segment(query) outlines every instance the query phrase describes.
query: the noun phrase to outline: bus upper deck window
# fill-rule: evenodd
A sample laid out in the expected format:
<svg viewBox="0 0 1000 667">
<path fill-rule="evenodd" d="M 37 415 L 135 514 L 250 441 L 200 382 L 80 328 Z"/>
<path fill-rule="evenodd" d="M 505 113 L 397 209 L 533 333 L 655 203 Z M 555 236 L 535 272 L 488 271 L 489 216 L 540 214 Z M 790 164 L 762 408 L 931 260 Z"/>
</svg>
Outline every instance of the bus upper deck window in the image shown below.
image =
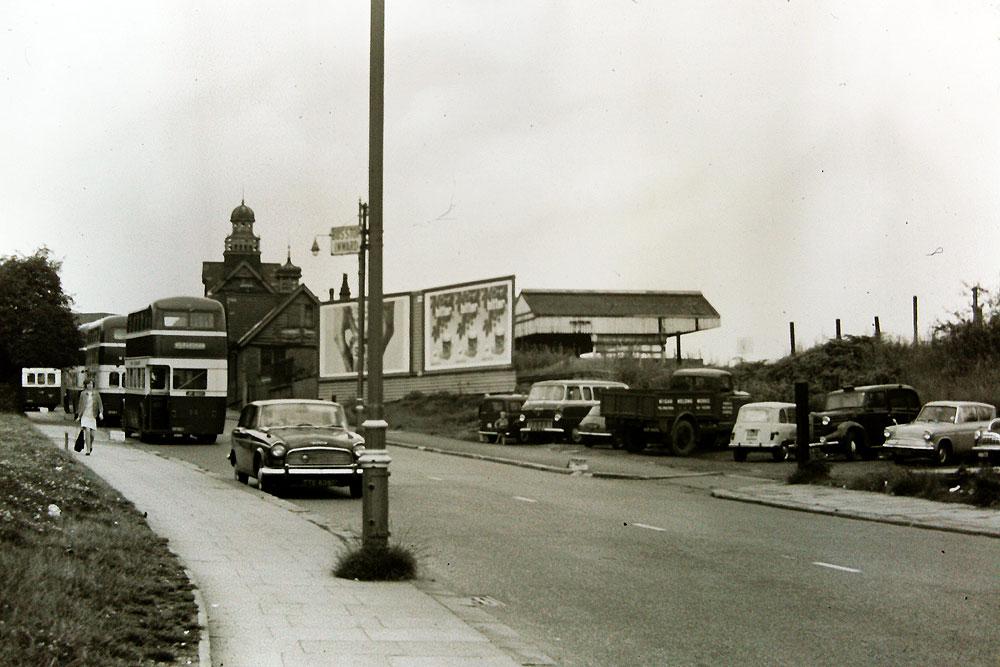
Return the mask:
<svg viewBox="0 0 1000 667">
<path fill-rule="evenodd" d="M 163 312 L 163 324 L 165 328 L 187 328 L 189 319 L 187 312 Z"/>
<path fill-rule="evenodd" d="M 190 324 L 191 328 L 205 330 L 210 330 L 214 328 L 214 314 L 209 312 L 192 312 L 190 315 Z"/>
</svg>

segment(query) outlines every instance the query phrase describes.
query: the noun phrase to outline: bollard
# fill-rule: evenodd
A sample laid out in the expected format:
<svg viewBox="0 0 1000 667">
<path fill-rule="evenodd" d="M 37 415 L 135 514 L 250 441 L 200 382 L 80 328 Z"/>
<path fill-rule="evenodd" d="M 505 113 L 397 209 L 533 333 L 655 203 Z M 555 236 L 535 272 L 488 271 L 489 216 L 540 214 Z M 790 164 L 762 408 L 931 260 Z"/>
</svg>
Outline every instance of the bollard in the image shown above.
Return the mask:
<svg viewBox="0 0 1000 667">
<path fill-rule="evenodd" d="M 64 431 L 64 450 L 68 450 L 68 433 Z"/>
<path fill-rule="evenodd" d="M 388 479 L 390 474 L 388 468 L 391 458 L 385 449 L 379 450 L 367 450 L 359 459 L 363 472 L 362 519 L 362 548 L 384 548 L 388 546 L 389 529 L 388 522 Z"/>
</svg>

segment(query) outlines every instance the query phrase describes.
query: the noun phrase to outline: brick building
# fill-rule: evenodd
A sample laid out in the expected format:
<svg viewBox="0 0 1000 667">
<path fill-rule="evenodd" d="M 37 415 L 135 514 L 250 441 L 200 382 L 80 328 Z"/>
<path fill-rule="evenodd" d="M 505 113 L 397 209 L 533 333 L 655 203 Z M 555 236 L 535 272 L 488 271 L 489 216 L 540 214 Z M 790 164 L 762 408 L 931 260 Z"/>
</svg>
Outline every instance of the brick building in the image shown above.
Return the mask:
<svg viewBox="0 0 1000 667">
<path fill-rule="evenodd" d="M 228 395 L 230 404 L 238 405 L 260 398 L 316 395 L 318 298 L 305 286 L 300 284 L 301 270 L 291 262 L 290 251 L 284 264 L 261 262 L 260 239 L 254 232 L 255 216 L 253 210 L 243 202 L 231 213 L 231 233 L 226 237 L 222 262 L 203 261 L 202 276 L 205 296 L 221 303 L 226 311 L 229 377 Z"/>
</svg>

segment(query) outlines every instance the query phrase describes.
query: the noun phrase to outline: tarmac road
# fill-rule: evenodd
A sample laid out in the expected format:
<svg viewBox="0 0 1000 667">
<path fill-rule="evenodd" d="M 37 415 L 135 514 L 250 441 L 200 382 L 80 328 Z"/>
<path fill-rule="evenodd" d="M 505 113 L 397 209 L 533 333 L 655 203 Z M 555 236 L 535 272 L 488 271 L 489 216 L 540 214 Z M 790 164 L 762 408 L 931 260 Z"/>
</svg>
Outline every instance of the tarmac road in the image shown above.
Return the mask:
<svg viewBox="0 0 1000 667">
<path fill-rule="evenodd" d="M 426 573 L 460 594 L 478 598 L 499 619 L 566 665 L 653 664 L 995 664 L 999 569 L 995 541 L 984 538 L 853 521 L 712 499 L 702 487 L 705 477 L 642 481 L 572 477 L 427 452 L 393 448 L 390 507 L 394 538 L 416 546 Z M 308 490 L 286 494 L 285 499 L 319 514 L 335 528 L 359 530 L 361 505 L 340 491 Z M 215 445 L 132 444 L 183 459 L 228 477 L 226 436 Z M 596 455 L 622 458 L 630 465 L 659 468 L 660 457 L 635 457 L 610 451 Z M 566 449 L 523 449 L 506 455 L 563 456 Z M 257 492 L 232 481 L 234 492 Z M 758 463 L 776 470 L 786 464 Z"/>
</svg>

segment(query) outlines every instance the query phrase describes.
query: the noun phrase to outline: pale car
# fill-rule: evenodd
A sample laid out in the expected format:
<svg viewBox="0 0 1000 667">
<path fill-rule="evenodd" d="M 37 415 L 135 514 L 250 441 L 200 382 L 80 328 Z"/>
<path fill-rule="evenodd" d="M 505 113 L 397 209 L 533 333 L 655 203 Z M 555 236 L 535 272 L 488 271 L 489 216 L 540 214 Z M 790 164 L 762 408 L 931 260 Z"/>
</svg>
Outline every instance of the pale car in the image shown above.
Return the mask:
<svg viewBox="0 0 1000 667">
<path fill-rule="evenodd" d="M 746 461 L 749 452 L 759 452 L 770 453 L 775 461 L 787 460 L 792 454 L 796 438 L 796 415 L 795 404 L 780 402 L 757 402 L 743 405 L 739 410 L 731 435 L 729 447 L 732 451 L 734 460 L 740 462 Z"/>
<path fill-rule="evenodd" d="M 938 465 L 946 465 L 971 454 L 977 432 L 985 429 L 996 416 L 996 408 L 989 404 L 965 401 L 935 401 L 925 404 L 913 422 L 887 427 L 884 432 L 885 439 L 884 449 L 895 462 L 908 458 L 932 458 Z"/>
<path fill-rule="evenodd" d="M 606 427 L 605 418 L 601 415 L 600 404 L 592 406 L 576 428 L 571 431 L 571 440 L 575 443 L 590 447 L 598 441 L 609 441 L 615 449 L 621 448 L 621 443 L 614 439 Z"/>
<path fill-rule="evenodd" d="M 974 454 L 978 455 L 981 460 L 985 460 L 994 465 L 1000 465 L 1000 419 L 994 419 L 985 427 L 976 433 L 975 438 L 975 443 L 972 449 Z"/>
<path fill-rule="evenodd" d="M 308 481 L 348 487 L 352 497 L 361 498 L 363 490 L 363 473 L 359 460 L 365 449 L 365 441 L 360 435 L 348 429 L 346 417 L 341 405 L 327 401 L 307 399 L 274 399 L 251 402 L 242 409 L 238 423 L 232 432 L 232 443 L 229 458 L 237 480 L 246 485 L 249 476 L 257 478 L 258 488 L 265 493 L 273 491 L 283 484 Z"/>
</svg>

